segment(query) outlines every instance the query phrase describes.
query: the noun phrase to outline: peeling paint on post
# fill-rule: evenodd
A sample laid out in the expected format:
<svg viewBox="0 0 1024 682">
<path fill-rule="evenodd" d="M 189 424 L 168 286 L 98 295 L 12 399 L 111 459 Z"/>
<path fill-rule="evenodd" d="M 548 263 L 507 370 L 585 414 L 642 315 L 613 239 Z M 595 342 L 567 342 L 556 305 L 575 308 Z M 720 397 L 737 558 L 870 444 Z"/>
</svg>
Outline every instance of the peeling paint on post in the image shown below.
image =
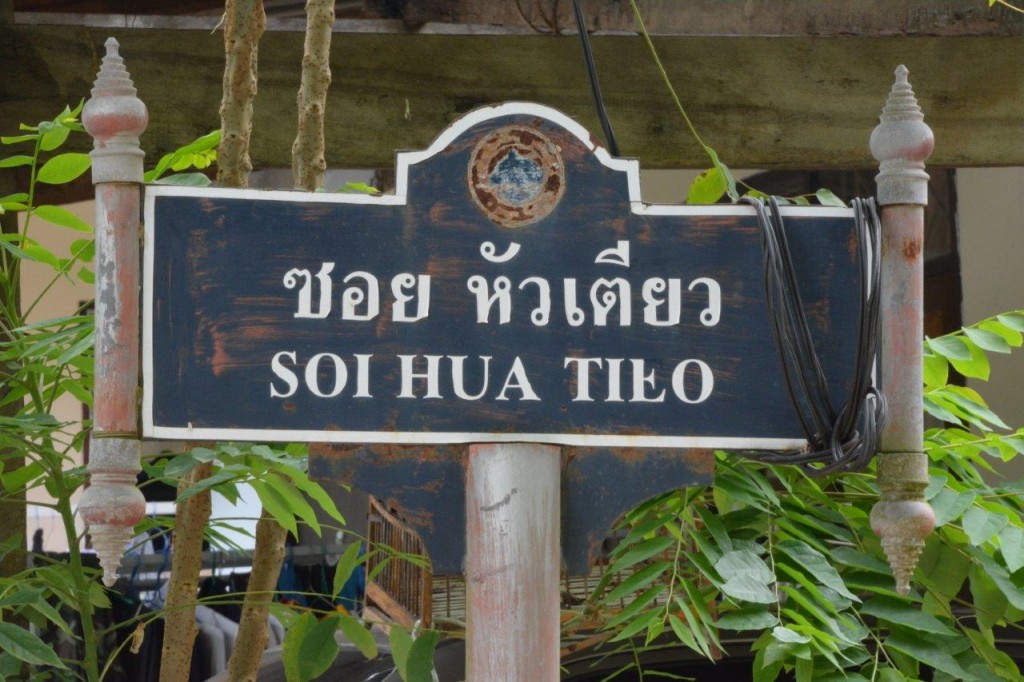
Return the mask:
<svg viewBox="0 0 1024 682">
<path fill-rule="evenodd" d="M 923 209 L 927 202 L 927 181 L 924 162 L 931 153 L 934 141 L 931 129 L 927 126 L 907 78 L 908 70 L 902 65 L 896 71 L 896 80 L 870 141 L 871 152 L 881 165 L 877 180 L 882 226 L 881 386 L 889 404 L 889 420 L 882 434 L 878 468 L 879 501 L 871 511 L 871 526 L 881 539 L 900 593 L 908 594 L 910 580 L 925 542 L 935 523 L 934 512 L 923 496 L 929 482 L 927 457 L 923 452 L 922 356 L 923 326 Z"/>
<path fill-rule="evenodd" d="M 104 573 L 103 580 L 108 586 L 114 583 L 123 552 L 145 510 L 145 500 L 136 485 L 140 454 L 137 397 L 139 370 L 139 276 L 140 186 L 143 181 L 143 155 L 138 136 L 145 130 L 149 117 L 145 106 L 138 97 L 113 37 L 106 41 L 107 52 L 81 119 L 94 141 L 92 160 L 93 183 L 96 187 L 95 222 L 96 237 L 95 352 L 95 376 L 92 443 L 89 466 L 90 482 L 78 507 L 92 537 Z"/>
</svg>

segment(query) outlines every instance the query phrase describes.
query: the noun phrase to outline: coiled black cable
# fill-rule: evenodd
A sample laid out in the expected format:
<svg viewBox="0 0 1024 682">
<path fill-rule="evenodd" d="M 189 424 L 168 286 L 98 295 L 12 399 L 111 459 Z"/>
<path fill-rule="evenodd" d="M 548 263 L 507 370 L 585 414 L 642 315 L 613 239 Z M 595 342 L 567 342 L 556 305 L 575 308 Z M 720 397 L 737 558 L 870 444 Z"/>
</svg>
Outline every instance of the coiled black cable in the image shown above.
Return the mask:
<svg viewBox="0 0 1024 682">
<path fill-rule="evenodd" d="M 790 451 L 739 451 L 741 456 L 770 463 L 799 464 L 811 475 L 824 475 L 840 471 L 857 471 L 866 467 L 877 450 L 879 435 L 885 423 L 887 410 L 884 396 L 873 384 L 872 376 L 879 339 L 880 263 L 880 223 L 874 201 L 857 199 L 852 202 L 861 255 L 860 309 L 853 384 L 849 399 L 838 412 L 831 402 L 827 381 L 816 354 L 797 284 L 797 280 L 778 202 L 773 197 L 767 206 L 758 199 L 744 199 L 755 208 L 764 247 L 764 273 L 767 305 L 790 399 L 808 442 L 806 449 Z"/>
</svg>

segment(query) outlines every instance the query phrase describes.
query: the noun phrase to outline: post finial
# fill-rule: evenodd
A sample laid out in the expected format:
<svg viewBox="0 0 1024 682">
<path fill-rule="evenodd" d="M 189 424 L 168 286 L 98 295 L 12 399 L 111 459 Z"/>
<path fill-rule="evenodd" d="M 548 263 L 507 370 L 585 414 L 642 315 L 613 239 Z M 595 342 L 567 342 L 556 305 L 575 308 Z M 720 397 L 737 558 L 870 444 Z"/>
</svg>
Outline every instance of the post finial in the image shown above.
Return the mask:
<svg viewBox="0 0 1024 682">
<path fill-rule="evenodd" d="M 144 104 L 137 96 L 136 90 L 119 52 L 119 43 L 112 37 L 105 42 L 106 52 L 92 90 L 90 99 L 83 108 L 82 119 L 83 125 L 94 139 L 94 150 L 91 154 L 93 165 L 93 183 L 130 182 L 141 183 L 143 179 L 143 153 L 140 147 L 139 136 L 145 129 L 148 123 L 148 113 Z"/>
<path fill-rule="evenodd" d="M 895 81 L 880 116 L 880 123 L 873 131 L 870 140 L 870 148 L 873 155 L 880 164 L 880 173 L 876 176 L 879 203 L 883 206 L 897 204 L 926 205 L 928 175 L 925 171 L 925 161 L 931 153 L 934 145 L 934 137 L 931 129 L 924 121 L 924 117 L 908 79 L 909 71 L 903 64 L 895 69 Z"/>
</svg>

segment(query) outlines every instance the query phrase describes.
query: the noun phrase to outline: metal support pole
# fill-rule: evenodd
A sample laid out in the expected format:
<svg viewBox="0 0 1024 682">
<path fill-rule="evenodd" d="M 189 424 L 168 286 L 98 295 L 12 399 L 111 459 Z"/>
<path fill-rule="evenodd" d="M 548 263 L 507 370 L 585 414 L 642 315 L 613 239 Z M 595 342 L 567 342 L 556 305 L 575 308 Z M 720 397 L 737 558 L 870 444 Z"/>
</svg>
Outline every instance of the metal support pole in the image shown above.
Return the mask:
<svg viewBox="0 0 1024 682">
<path fill-rule="evenodd" d="M 559 679 L 560 482 L 561 459 L 559 447 L 527 444 L 479 444 L 470 446 L 466 489 L 467 521 L 466 583 L 467 587 L 467 652 L 466 679 L 472 682 L 545 682 Z"/>
<path fill-rule="evenodd" d="M 103 583 L 112 586 L 126 545 L 145 510 L 145 501 L 136 484 L 141 448 L 138 438 L 139 318 L 140 185 L 143 181 L 143 155 L 138 138 L 148 124 L 148 112 L 138 96 L 113 38 L 106 40 L 106 54 L 82 116 L 84 126 L 93 138 L 92 175 L 96 190 L 95 211 L 96 248 L 95 265 L 95 368 L 93 426 L 89 467 L 90 481 L 78 508 L 86 524 L 104 572 Z"/>
<path fill-rule="evenodd" d="M 881 163 L 877 181 L 879 203 L 882 207 L 881 284 L 883 299 L 881 314 L 882 343 L 880 364 L 881 384 L 889 405 L 889 420 L 882 434 L 877 476 L 881 499 L 871 510 L 871 525 L 880 538 L 900 592 L 907 595 L 911 578 L 928 534 L 935 528 L 935 514 L 923 495 L 929 482 L 927 457 L 923 451 L 923 406 L 922 389 L 924 207 L 927 203 L 928 176 L 923 166 L 935 143 L 907 78 L 908 70 L 902 65 L 895 70 L 896 80 L 870 141 L 872 155 Z"/>
</svg>

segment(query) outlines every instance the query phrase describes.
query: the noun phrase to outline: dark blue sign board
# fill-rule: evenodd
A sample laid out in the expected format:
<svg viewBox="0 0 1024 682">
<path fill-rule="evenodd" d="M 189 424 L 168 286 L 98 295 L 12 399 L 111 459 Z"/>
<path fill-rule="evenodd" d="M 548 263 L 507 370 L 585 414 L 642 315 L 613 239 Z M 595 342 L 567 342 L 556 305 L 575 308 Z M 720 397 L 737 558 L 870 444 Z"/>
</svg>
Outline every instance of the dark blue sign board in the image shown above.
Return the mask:
<svg viewBox="0 0 1024 682">
<path fill-rule="evenodd" d="M 454 124 L 426 151 L 398 155 L 396 193 L 384 196 L 148 186 L 145 207 L 144 436 L 167 439 L 293 441 L 332 443 L 445 444 L 512 441 L 615 448 L 798 448 L 805 443 L 786 392 L 765 304 L 761 235 L 750 206 L 649 205 L 640 200 L 638 163 L 611 158 L 578 123 L 539 105 L 509 104 L 475 111 Z M 783 215 L 817 349 L 837 405 L 843 403 L 850 387 L 858 311 L 859 257 L 852 211 L 840 208 L 786 207 Z"/>
</svg>

